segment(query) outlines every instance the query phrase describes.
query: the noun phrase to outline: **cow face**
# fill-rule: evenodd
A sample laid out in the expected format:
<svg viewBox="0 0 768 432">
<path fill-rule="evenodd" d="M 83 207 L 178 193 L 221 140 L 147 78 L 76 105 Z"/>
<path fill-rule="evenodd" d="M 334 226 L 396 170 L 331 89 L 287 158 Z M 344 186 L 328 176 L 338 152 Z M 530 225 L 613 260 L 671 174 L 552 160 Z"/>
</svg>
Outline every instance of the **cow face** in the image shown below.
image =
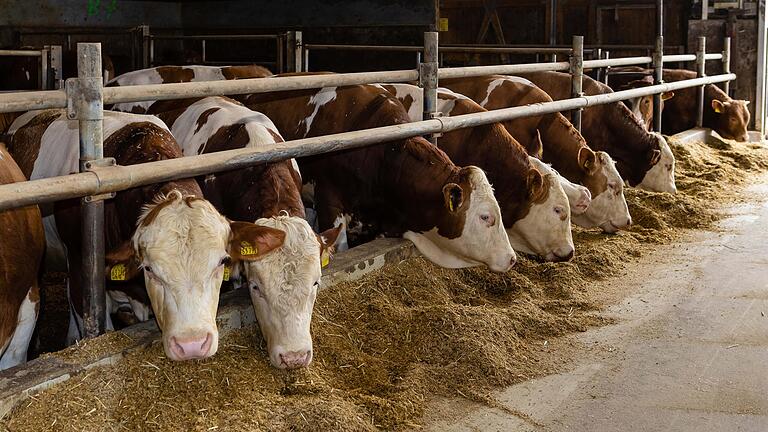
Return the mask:
<svg viewBox="0 0 768 432">
<path fill-rule="evenodd" d="M 585 213 L 573 216 L 573 220 L 577 225 L 588 228 L 599 227 L 605 232 L 614 233 L 631 224 L 631 218 L 623 191 L 623 181 L 619 174 L 614 161 L 606 152 L 593 152 L 594 157 L 593 162 L 594 166 L 590 173 L 584 179 L 585 184 L 589 185 L 591 189 L 599 192 L 592 198 L 592 202 Z"/>
<path fill-rule="evenodd" d="M 243 265 L 253 305 L 261 331 L 267 343 L 270 361 L 273 366 L 282 369 L 290 369 L 308 366 L 312 359 L 313 349 L 310 327 L 313 308 L 320 282 L 322 266 L 327 264 L 335 242 L 342 227 L 337 227 L 317 236 L 309 225 L 303 218 L 292 216 L 279 216 L 271 218 L 263 218 L 256 221 L 255 225 L 282 231 L 285 235 L 283 244 L 261 259 L 246 261 Z"/>
<path fill-rule="evenodd" d="M 646 130 L 650 131 L 652 126 L 654 110 L 653 107 L 653 95 L 648 95 L 630 99 L 624 101 L 627 106 L 636 118 Z M 640 88 L 654 85 L 654 81 L 652 77 L 648 76 L 640 80 L 632 81 L 622 87 L 621 90 Z M 674 97 L 674 92 L 664 92 L 661 96 L 661 109 L 663 110 L 664 101 Z"/>
<path fill-rule="evenodd" d="M 722 102 L 714 98 L 711 103 L 712 108 L 717 115 L 715 129 L 722 137 L 742 142 L 749 140 L 747 129 L 750 119 L 750 113 L 748 109 L 749 101 L 737 100 Z"/>
<path fill-rule="evenodd" d="M 507 272 L 517 260 L 504 228 L 499 206 L 484 172 L 478 168 L 470 166 L 461 169 L 457 176 L 458 183 L 447 183 L 442 188 L 442 202 L 437 214 L 438 226 L 427 232 L 418 233 L 408 230 L 403 237 L 412 241 L 423 255 L 438 265 L 448 268 L 460 268 L 485 265 L 494 272 Z"/>
<path fill-rule="evenodd" d="M 647 171 L 643 179 L 637 186 L 638 188 L 655 192 L 667 192 L 673 194 L 677 192 L 675 181 L 675 158 L 667 142 L 661 134 L 656 133 L 652 133 L 658 143 L 658 149 L 652 149 L 647 156 L 648 160 L 648 166 L 652 167 Z"/>
<path fill-rule="evenodd" d="M 525 217 L 517 221 L 507 232 L 514 249 L 523 252 L 542 256 L 548 261 L 566 261 L 572 258 L 574 251 L 570 222 L 570 208 L 568 199 L 562 187 L 554 175 L 548 174 L 543 176 L 535 169 L 531 169 L 528 175 L 528 189 L 532 204 L 528 213 Z"/>
<path fill-rule="evenodd" d="M 585 187 L 571 182 L 562 176 L 549 165 L 534 157 L 529 156 L 530 163 L 542 174 L 551 174 L 555 176 L 563 189 L 568 199 L 572 216 L 579 214 L 583 214 L 588 208 L 591 202 L 591 192 Z"/>
</svg>

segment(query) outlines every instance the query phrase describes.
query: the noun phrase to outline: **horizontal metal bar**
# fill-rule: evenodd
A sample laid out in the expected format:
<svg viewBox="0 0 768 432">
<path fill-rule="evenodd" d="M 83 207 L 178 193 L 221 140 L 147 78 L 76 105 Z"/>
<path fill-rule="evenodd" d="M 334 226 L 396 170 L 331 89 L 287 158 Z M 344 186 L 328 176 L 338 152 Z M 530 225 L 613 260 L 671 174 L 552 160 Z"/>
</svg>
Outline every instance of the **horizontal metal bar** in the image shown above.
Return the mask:
<svg viewBox="0 0 768 432">
<path fill-rule="evenodd" d="M 271 34 L 262 34 L 258 35 L 150 35 L 148 38 L 158 40 L 271 40 L 279 38 L 281 35 Z"/>
<path fill-rule="evenodd" d="M 525 64 L 509 65 L 477 66 L 439 69 L 438 74 L 438 79 L 444 79 L 468 77 L 499 74 L 502 75 L 512 75 L 521 73 L 525 73 L 545 71 L 565 71 L 569 70 L 570 66 L 569 62 L 554 62 L 550 63 L 543 63 Z"/>
<path fill-rule="evenodd" d="M 423 46 L 386 45 L 346 45 L 324 44 L 305 44 L 304 48 L 308 50 L 343 50 L 356 51 L 360 50 L 381 51 L 415 52 L 419 52 L 423 51 Z"/>
<path fill-rule="evenodd" d="M 647 64 L 652 62 L 652 57 L 643 56 L 641 57 L 637 57 L 615 58 L 611 59 L 589 60 L 583 62 L 585 69 L 590 68 L 598 68 L 610 66 L 612 67 L 621 66 Z"/>
<path fill-rule="evenodd" d="M 572 48 L 532 47 L 525 47 L 493 45 L 485 45 L 481 46 L 471 45 L 446 45 L 439 47 L 439 51 L 445 53 L 492 53 L 547 54 L 569 54 Z M 357 51 L 361 50 L 368 51 L 420 52 L 424 51 L 422 46 L 382 45 L 347 45 L 325 44 L 306 44 L 304 49 L 311 50 L 334 50 Z"/>
<path fill-rule="evenodd" d="M 21 91 L 5 93 L 0 93 L 0 112 L 13 112 L 53 108 L 65 108 L 67 105 L 66 94 L 65 90 L 51 90 L 49 91 Z"/>
<path fill-rule="evenodd" d="M 240 168 L 257 164 L 331 152 L 433 133 L 444 133 L 452 130 L 532 116 L 615 102 L 631 98 L 736 79 L 735 73 L 707 77 L 661 84 L 611 93 L 563 100 L 435 119 L 285 142 L 266 147 L 247 148 L 127 166 L 116 166 L 100 168 L 90 172 L 4 185 L 0 186 L 0 211 L 8 209 L 78 197 L 115 192 L 143 185 Z"/>
<path fill-rule="evenodd" d="M 226 95 L 259 93 L 277 91 L 297 90 L 385 82 L 400 82 L 417 81 L 419 72 L 415 70 L 398 70 L 396 71 L 374 72 L 278 77 L 217 81 L 142 85 L 138 86 L 110 87 L 104 88 L 104 104 L 153 100 L 165 100 L 215 95 Z"/>
<path fill-rule="evenodd" d="M 712 53 L 710 54 L 705 54 L 705 60 L 722 60 L 723 55 L 721 54 L 723 53 Z"/>
<path fill-rule="evenodd" d="M 30 57 L 42 57 L 42 50 L 0 50 L 0 56 L 9 56 Z"/>
<path fill-rule="evenodd" d="M 663 57 L 663 61 L 664 63 L 671 62 L 684 62 L 693 61 L 697 60 L 695 54 L 682 54 L 680 55 L 664 55 Z"/>
</svg>

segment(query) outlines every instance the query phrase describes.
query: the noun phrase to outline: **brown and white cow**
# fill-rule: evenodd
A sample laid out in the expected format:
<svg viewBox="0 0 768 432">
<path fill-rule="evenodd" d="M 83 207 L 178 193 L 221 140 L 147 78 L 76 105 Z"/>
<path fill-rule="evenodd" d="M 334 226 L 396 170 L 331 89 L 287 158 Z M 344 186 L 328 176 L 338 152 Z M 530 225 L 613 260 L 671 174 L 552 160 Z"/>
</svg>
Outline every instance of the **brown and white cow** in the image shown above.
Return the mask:
<svg viewBox="0 0 768 432">
<path fill-rule="evenodd" d="M 38 317 L 40 296 L 39 279 L 39 270 L 45 246 L 40 210 L 37 205 L 0 212 L 0 276 L 3 282 L 0 286 L 0 297 L 2 297 L 2 316 L 0 320 L 0 370 L 9 368 L 25 362 L 27 358 L 27 352 Z M 0 184 L 8 184 L 25 181 L 25 177 L 3 144 L 0 144 Z"/>
<path fill-rule="evenodd" d="M 314 183 L 314 195 L 320 228 L 328 229 L 347 215 L 373 228 L 373 232 L 404 237 L 412 241 L 423 255 L 440 266 L 452 268 L 486 265 L 493 271 L 503 272 L 509 270 L 516 258 L 505 231 L 499 207 L 487 178 L 481 169 L 473 166 L 458 167 L 440 150 L 422 138 L 410 138 L 335 153 L 304 158 L 299 161 L 305 182 Z M 381 87 L 369 85 L 290 92 L 255 94 L 245 97 L 246 106 L 265 114 L 276 124 L 285 138 L 294 139 L 406 123 L 410 120 L 401 104 Z"/>
<path fill-rule="evenodd" d="M 518 251 L 539 255 L 550 261 L 560 261 L 570 259 L 574 252 L 570 223 L 569 201 L 556 175 L 544 175 L 541 183 L 541 171 L 531 165 L 525 149 L 498 123 L 447 132 L 437 140 L 438 146 L 448 154 L 451 159 L 459 163 L 476 165 L 485 170 L 495 189 L 505 225 L 513 248 Z M 438 89 L 437 111 L 450 116 L 486 111 L 470 99 L 446 89 Z M 411 121 L 420 121 L 422 116 L 422 92 L 419 87 L 408 84 L 385 84 L 384 88 L 399 99 L 407 107 Z"/>
<path fill-rule="evenodd" d="M 653 103 L 653 95 L 648 95 L 634 98 L 623 101 L 633 114 L 648 131 L 652 131 L 654 114 Z M 619 91 L 646 87 L 654 85 L 654 81 L 651 75 L 646 75 L 641 78 L 629 81 L 623 84 L 619 88 L 611 87 L 615 90 Z M 673 92 L 663 92 L 661 99 L 661 110 L 663 111 L 665 102 L 675 96 Z"/>
<path fill-rule="evenodd" d="M 605 231 L 613 233 L 631 224 L 631 219 L 623 191 L 623 182 L 611 157 L 606 152 L 594 152 L 587 144 L 582 136 L 565 117 L 558 113 L 509 120 L 503 123 L 512 136 L 518 137 L 530 155 L 536 156 L 552 166 L 567 179 L 585 186 L 589 189 L 592 200 L 586 211 L 572 217 L 575 223 L 586 228 L 599 227 Z M 519 77 L 501 76 L 497 75 L 463 79 L 449 80 L 442 82 L 454 90 L 475 100 L 486 109 L 498 109 L 528 104 L 548 102 L 552 100 L 546 93 L 529 81 Z"/>
<path fill-rule="evenodd" d="M 163 334 L 163 345 L 167 356 L 175 361 L 207 357 L 215 353 L 218 346 L 216 315 L 220 286 L 225 265 L 232 259 L 259 260 L 282 235 L 280 231 L 243 222 L 229 222 L 203 197 L 199 187 L 193 180 L 181 180 L 135 188 L 120 192 L 105 204 L 105 236 L 107 255 L 107 274 L 111 282 L 108 288 L 120 290 L 120 283 L 131 280 L 143 271 L 146 288 L 159 326 Z M 78 171 L 79 143 L 77 121 L 68 120 L 64 109 L 27 112 L 11 124 L 9 149 L 23 171 L 31 180 L 66 175 Z M 181 157 L 180 149 L 165 125 L 157 117 L 104 111 L 104 156 L 115 158 L 120 166 Z M 81 262 L 80 207 L 77 199 L 55 203 L 54 208 L 42 209 L 47 218 L 46 232 L 52 232 L 51 240 L 60 236 L 68 251 L 70 302 L 72 307 L 70 335 L 76 338 L 81 335 Z M 260 252 L 242 257 L 241 242 L 247 242 Z"/>
<path fill-rule="evenodd" d="M 317 236 L 305 219 L 305 212 L 301 197 L 301 177 L 294 159 L 206 176 L 200 183 L 204 196 L 226 216 L 232 219 L 255 221 L 256 225 L 280 229 L 284 234 L 283 243 L 262 259 L 244 263 L 245 276 L 260 327 L 266 340 L 271 363 L 277 368 L 291 368 L 307 366 L 311 361 L 313 352 L 310 325 L 313 307 L 321 276 L 321 263 L 326 264 L 342 226 L 336 227 Z M 169 126 L 186 156 L 241 148 L 267 146 L 284 141 L 270 118 L 226 97 L 209 97 L 204 99 L 157 103 L 151 107 L 150 112 L 162 109 L 177 108 L 156 114 Z"/>
<path fill-rule="evenodd" d="M 621 177 L 631 186 L 651 191 L 673 193 L 677 191 L 674 178 L 674 156 L 667 142 L 661 134 L 649 132 L 644 127 L 624 104 L 617 102 L 589 107 L 584 109 L 582 117 L 582 134 L 591 148 L 608 153 L 615 161 Z M 522 75 L 546 92 L 555 100 L 570 99 L 570 75 L 558 72 L 538 72 Z M 588 95 L 611 93 L 611 88 L 586 76 L 583 81 L 583 92 Z"/>
<path fill-rule="evenodd" d="M 169 83 L 198 82 L 267 77 L 273 75 L 267 68 L 256 65 L 221 66 L 187 65 L 189 66 L 162 66 L 128 72 L 117 77 L 108 82 L 107 86 L 125 86 Z M 154 101 L 146 101 L 115 104 L 111 109 L 117 111 L 137 113 L 146 113 Z"/>
</svg>

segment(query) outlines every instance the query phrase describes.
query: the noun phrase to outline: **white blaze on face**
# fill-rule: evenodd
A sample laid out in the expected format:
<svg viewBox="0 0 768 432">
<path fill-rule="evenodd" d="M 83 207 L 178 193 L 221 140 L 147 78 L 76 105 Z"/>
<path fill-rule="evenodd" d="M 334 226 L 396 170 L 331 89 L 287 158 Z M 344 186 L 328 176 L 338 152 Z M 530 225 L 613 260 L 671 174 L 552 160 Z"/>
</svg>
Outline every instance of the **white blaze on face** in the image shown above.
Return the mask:
<svg viewBox="0 0 768 432">
<path fill-rule="evenodd" d="M 446 238 L 438 234 L 438 229 L 434 228 L 428 232 L 420 233 L 409 231 L 404 234 L 404 238 L 412 241 L 421 253 L 436 264 L 448 268 L 462 268 L 483 265 L 488 266 L 490 270 L 498 272 L 507 272 L 517 259 L 505 231 L 499 206 L 493 194 L 493 190 L 483 171 L 475 167 L 466 167 L 471 170 L 470 178 L 471 191 L 469 202 L 463 202 L 460 206 L 467 206 L 463 230 L 459 237 L 451 239 Z"/>
<path fill-rule="evenodd" d="M 615 163 L 607 153 L 599 151 L 595 152 L 600 169 L 607 180 L 607 189 L 592 199 L 590 206 L 584 214 L 573 216 L 573 222 L 580 226 L 587 228 L 599 227 L 610 234 L 631 225 L 631 218 L 623 189 L 624 183 L 616 168 Z"/>
<path fill-rule="evenodd" d="M 586 187 L 571 182 L 561 175 L 549 165 L 536 158 L 529 156 L 530 163 L 543 175 L 550 174 L 555 176 L 563 189 L 568 199 L 572 216 L 584 213 L 589 207 L 591 200 L 591 193 Z"/>
<path fill-rule="evenodd" d="M 144 270 L 146 286 L 157 321 L 162 333 L 163 344 L 166 355 L 173 360 L 182 360 L 208 357 L 216 353 L 218 345 L 218 333 L 216 323 L 216 315 L 224 267 L 228 257 L 228 245 L 230 234 L 230 224 L 208 201 L 200 199 L 185 201 L 178 191 L 174 191 L 158 202 L 164 207 L 153 213 L 151 205 L 143 214 L 133 238 L 133 245 L 139 256 Z M 148 214 L 155 216 L 152 221 L 147 220 Z"/>
<path fill-rule="evenodd" d="M 644 190 L 656 192 L 667 192 L 673 194 L 677 192 L 675 181 L 675 158 L 665 138 L 660 133 L 651 133 L 657 138 L 661 152 L 660 159 L 651 169 L 647 171 L 645 176 L 641 182 L 637 187 Z"/>
<path fill-rule="evenodd" d="M 570 206 L 566 195 L 562 187 L 555 177 L 547 174 L 544 179 L 549 185 L 549 194 L 545 202 L 533 204 L 525 217 L 519 220 L 507 230 L 513 248 L 517 251 L 538 255 L 549 261 L 557 261 L 568 260 L 573 256 L 574 250 L 570 222 Z"/>
<path fill-rule="evenodd" d="M 265 255 L 259 260 L 243 262 L 245 273 L 248 281 L 250 294 L 261 331 L 267 343 L 270 361 L 273 366 L 279 368 L 289 368 L 306 366 L 311 362 L 313 353 L 310 326 L 313 308 L 321 276 L 321 247 L 316 235 L 307 222 L 301 218 L 292 216 L 279 216 L 257 220 L 254 224 L 277 229 L 286 233 L 283 245 Z"/>
</svg>

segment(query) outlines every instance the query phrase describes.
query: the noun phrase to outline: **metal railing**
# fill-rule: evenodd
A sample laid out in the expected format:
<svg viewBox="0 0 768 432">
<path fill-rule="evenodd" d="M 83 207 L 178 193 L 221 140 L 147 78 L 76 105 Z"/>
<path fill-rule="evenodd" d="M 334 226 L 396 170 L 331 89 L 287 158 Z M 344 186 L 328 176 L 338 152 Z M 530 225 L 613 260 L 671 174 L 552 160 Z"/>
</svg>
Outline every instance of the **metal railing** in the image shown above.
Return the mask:
<svg viewBox="0 0 768 432">
<path fill-rule="evenodd" d="M 104 230 L 103 203 L 112 193 L 147 184 L 192 177 L 269 162 L 332 152 L 417 136 L 443 133 L 454 130 L 518 118 L 587 107 L 685 88 L 732 80 L 737 77 L 731 73 L 585 97 L 581 92 L 581 76 L 589 61 L 579 61 L 577 56 L 583 53 L 582 37 L 574 38 L 574 59 L 569 62 L 519 65 L 482 66 L 442 69 L 437 67 L 438 44 L 436 32 L 426 32 L 424 40 L 425 61 L 415 70 L 262 78 L 225 81 L 146 85 L 123 87 L 103 87 L 100 66 L 101 62 L 100 43 L 78 44 L 78 78 L 68 80 L 64 90 L 0 94 L 0 113 L 45 108 L 67 108 L 68 118 L 79 121 L 81 173 L 0 186 L 0 210 L 73 198 L 82 197 L 83 252 L 84 318 L 86 336 L 95 336 L 104 330 Z M 424 92 L 424 121 L 290 141 L 267 147 L 247 148 L 128 166 L 115 166 L 113 160 L 103 158 L 102 108 L 104 103 L 162 100 L 199 96 L 226 95 L 387 82 L 418 81 Z M 439 78 L 468 77 L 495 74 L 508 74 L 541 70 L 568 70 L 573 73 L 573 98 L 452 117 L 436 117 L 436 90 Z M 623 59 L 614 59 L 600 64 L 629 64 Z M 703 63 L 706 56 L 702 47 L 696 56 Z M 648 57 L 630 59 L 637 63 L 648 62 Z"/>
<path fill-rule="evenodd" d="M 38 58 L 37 64 L 38 66 L 38 81 L 37 86 L 41 89 L 51 89 L 58 88 L 62 78 L 62 50 L 61 46 L 55 45 L 47 45 L 40 49 L 0 50 L 0 57 L 34 57 Z"/>
</svg>

